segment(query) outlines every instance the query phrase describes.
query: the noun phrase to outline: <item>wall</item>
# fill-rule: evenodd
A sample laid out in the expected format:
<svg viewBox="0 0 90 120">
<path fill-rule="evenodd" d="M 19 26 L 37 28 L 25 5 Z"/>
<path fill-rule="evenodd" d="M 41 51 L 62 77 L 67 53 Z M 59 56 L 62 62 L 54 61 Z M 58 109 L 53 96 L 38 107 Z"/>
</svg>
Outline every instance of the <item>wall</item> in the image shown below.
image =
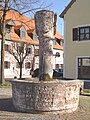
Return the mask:
<svg viewBox="0 0 90 120">
<path fill-rule="evenodd" d="M 19 68 L 16 68 L 16 62 L 17 62 L 13 56 L 11 55 L 6 51 L 5 52 L 5 61 L 9 61 L 10 63 L 10 69 L 4 69 L 4 74 L 5 78 L 14 78 L 14 76 L 20 77 L 19 76 Z M 60 50 L 53 49 L 53 54 L 56 54 L 54 53 L 59 52 L 60 53 L 60 57 L 55 58 L 55 56 L 53 56 L 53 70 L 55 68 L 55 64 L 63 64 L 63 52 L 64 51 Z M 28 56 L 26 58 L 24 62 L 24 64 L 27 62 L 30 62 L 32 64 L 34 53 L 34 49 L 39 49 L 39 46 L 37 45 L 33 46 L 32 44 L 31 46 L 32 50 L 32 54 L 31 54 Z M 25 70 L 25 64 L 24 67 L 23 69 L 22 67 L 23 73 L 23 77 L 30 77 L 30 69 L 32 68 L 26 69 Z M 39 56 L 36 56 L 35 59 L 35 65 L 34 69 L 39 68 Z M 11 45 L 12 42 L 8 41 L 5 41 L 6 44 Z M 14 66 L 14 71 L 13 69 Z"/>
<path fill-rule="evenodd" d="M 63 53 L 65 53 L 61 50 L 53 49 L 53 55 L 55 55 L 57 51 L 58 52 L 60 53 L 60 57 L 53 56 L 53 69 L 55 69 L 55 64 L 59 64 L 59 69 L 60 67 L 60 65 L 63 64 Z"/>
<path fill-rule="evenodd" d="M 1 39 L 0 41 L 0 80 L 1 78 Z"/>
<path fill-rule="evenodd" d="M 4 69 L 4 74 L 5 78 L 14 78 L 14 76 L 15 76 L 19 77 L 19 73 L 20 69 L 18 68 L 16 68 L 16 64 L 17 62 L 13 56 L 6 51 L 5 52 L 5 56 L 4 61 L 6 61 L 10 62 L 10 68 L 6 69 Z M 30 69 L 32 68 L 25 69 L 25 64 L 26 62 L 30 62 L 30 64 L 33 59 L 34 51 L 33 45 L 32 47 L 31 45 L 32 50 L 32 54 L 28 54 L 30 55 L 26 57 L 24 61 L 24 68 L 22 68 L 22 74 L 23 76 L 21 77 L 30 77 Z M 10 45 L 13 43 L 9 41 L 5 41 L 6 44 Z M 37 67 L 37 66 L 38 65 L 34 66 Z M 13 69 L 14 66 L 14 71 Z M 37 47 L 36 46 L 36 48 L 37 48 Z M 38 59 L 37 58 L 37 60 L 38 60 Z"/>
<path fill-rule="evenodd" d="M 38 80 L 34 79 L 33 81 L 29 80 L 30 81 L 14 80 L 11 81 L 12 85 L 12 93 L 13 103 L 15 107 L 18 111 L 29 112 L 33 112 L 38 111 L 36 112 L 42 111 L 40 112 L 60 111 L 61 113 L 64 112 L 71 112 L 75 111 L 78 107 L 79 99 L 80 81 L 76 80 L 66 81 L 65 80 L 61 81 L 55 81 L 55 80 L 47 82 L 38 82 Z"/>
<path fill-rule="evenodd" d="M 77 57 L 80 56 L 90 56 L 90 41 L 74 41 L 73 43 L 72 36 L 73 38 L 72 33 L 72 29 L 76 27 L 86 25 L 88 24 L 90 27 L 90 12 L 89 14 L 90 8 L 90 0 L 76 0 L 76 2 L 74 2 L 74 3 L 69 9 L 64 16 L 64 24 L 65 28 L 64 30 L 65 36 L 64 34 L 65 38 L 64 36 L 65 41 L 64 50 L 64 64 L 65 62 L 64 69 L 64 77 L 69 78 L 77 78 Z"/>
</svg>

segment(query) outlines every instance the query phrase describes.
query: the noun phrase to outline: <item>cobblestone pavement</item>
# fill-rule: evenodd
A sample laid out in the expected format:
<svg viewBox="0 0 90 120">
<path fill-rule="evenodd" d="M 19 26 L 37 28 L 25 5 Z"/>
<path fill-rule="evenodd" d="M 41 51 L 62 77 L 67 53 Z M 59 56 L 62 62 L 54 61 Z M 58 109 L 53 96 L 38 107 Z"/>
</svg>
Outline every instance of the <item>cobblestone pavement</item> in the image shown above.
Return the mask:
<svg viewBox="0 0 90 120">
<path fill-rule="evenodd" d="M 76 112 L 68 114 L 62 114 L 58 113 L 54 114 L 56 113 L 52 114 L 37 114 L 25 113 L 17 112 L 14 107 L 12 101 L 11 87 L 0 87 L 0 120 L 90 120 L 90 96 L 82 96 L 84 95 L 80 96 L 80 99 L 79 108 Z"/>
</svg>

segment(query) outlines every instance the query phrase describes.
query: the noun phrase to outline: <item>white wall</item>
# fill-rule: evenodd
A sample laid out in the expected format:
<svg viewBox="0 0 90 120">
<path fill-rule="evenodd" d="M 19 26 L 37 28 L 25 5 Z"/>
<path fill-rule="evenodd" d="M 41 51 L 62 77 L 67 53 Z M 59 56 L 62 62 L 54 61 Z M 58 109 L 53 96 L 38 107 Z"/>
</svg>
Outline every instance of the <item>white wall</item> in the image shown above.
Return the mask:
<svg viewBox="0 0 90 120">
<path fill-rule="evenodd" d="M 59 52 L 60 53 L 60 57 L 57 57 L 53 56 L 53 69 L 55 69 L 55 64 L 60 64 L 58 65 L 63 64 L 63 52 L 64 51 L 60 50 L 53 49 L 53 53 L 55 56 L 56 52 Z"/>
</svg>

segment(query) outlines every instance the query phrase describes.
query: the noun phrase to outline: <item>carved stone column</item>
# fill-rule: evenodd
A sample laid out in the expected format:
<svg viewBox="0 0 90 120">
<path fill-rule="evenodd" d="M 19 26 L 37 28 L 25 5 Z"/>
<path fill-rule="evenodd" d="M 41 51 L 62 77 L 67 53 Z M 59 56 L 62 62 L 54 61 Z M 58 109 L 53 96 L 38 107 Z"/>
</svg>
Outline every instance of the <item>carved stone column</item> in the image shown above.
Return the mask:
<svg viewBox="0 0 90 120">
<path fill-rule="evenodd" d="M 42 10 L 37 12 L 36 11 L 35 18 L 35 24 L 36 32 L 38 36 L 39 40 L 39 80 L 45 80 L 45 81 L 53 79 L 53 39 L 55 39 L 54 36 L 56 32 L 56 14 L 54 14 L 54 12 L 46 10 Z"/>
</svg>

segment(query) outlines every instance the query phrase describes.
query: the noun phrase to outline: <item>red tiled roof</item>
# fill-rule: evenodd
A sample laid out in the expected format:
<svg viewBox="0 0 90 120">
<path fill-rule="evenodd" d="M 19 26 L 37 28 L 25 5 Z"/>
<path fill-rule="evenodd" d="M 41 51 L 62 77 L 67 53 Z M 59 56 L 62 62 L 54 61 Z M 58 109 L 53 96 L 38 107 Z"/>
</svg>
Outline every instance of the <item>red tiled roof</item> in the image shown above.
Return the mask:
<svg viewBox="0 0 90 120">
<path fill-rule="evenodd" d="M 75 0 L 71 0 L 71 1 L 64 10 L 60 15 L 61 18 L 64 18 L 64 16 L 69 9 L 73 4 L 73 3 L 77 1 Z"/>
<path fill-rule="evenodd" d="M 13 20 L 15 24 L 15 25 L 11 33 L 10 32 L 10 37 L 11 41 L 20 42 L 29 42 L 31 44 L 39 45 L 39 41 L 32 40 L 30 37 L 30 35 L 29 37 L 27 33 L 32 33 L 33 32 L 35 28 L 35 24 L 34 20 L 31 19 L 26 17 L 27 16 L 21 15 L 19 13 L 11 11 L 8 11 L 6 17 L 6 19 L 7 23 L 9 20 Z M 26 35 L 26 39 L 24 40 L 21 39 L 14 31 L 14 29 L 20 29 L 21 26 L 24 26 L 27 31 Z M 61 40 L 63 40 L 63 37 L 56 31 L 55 37 Z M 56 49 L 62 49 L 63 51 L 63 47 L 61 46 L 57 43 L 54 47 Z"/>
<path fill-rule="evenodd" d="M 61 40 L 63 40 L 63 36 L 57 31 L 56 32 L 55 37 Z"/>
<path fill-rule="evenodd" d="M 33 29 L 35 28 L 35 24 L 34 20 L 26 17 L 27 16 L 21 15 L 19 13 L 12 11 L 8 11 L 6 15 L 6 21 L 8 19 L 12 19 L 15 23 L 16 26 L 23 25 L 25 26 L 26 30 Z"/>
</svg>

